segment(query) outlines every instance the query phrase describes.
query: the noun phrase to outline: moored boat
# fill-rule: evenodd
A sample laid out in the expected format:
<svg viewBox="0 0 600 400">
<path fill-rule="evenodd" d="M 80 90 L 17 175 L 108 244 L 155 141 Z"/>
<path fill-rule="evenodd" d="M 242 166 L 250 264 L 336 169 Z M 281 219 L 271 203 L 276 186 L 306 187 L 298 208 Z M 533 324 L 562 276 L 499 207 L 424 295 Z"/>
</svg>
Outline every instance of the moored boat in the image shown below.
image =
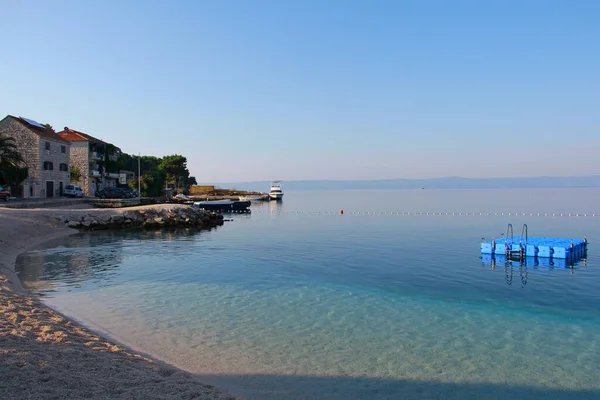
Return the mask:
<svg viewBox="0 0 600 400">
<path fill-rule="evenodd" d="M 239 201 L 251 201 L 249 202 L 256 201 L 262 201 L 264 197 L 260 196 L 239 196 Z"/>
<path fill-rule="evenodd" d="M 212 201 L 205 201 L 193 202 L 192 207 L 207 210 L 205 211 L 228 212 L 250 212 L 250 201 L 242 201 L 220 200 L 214 200 Z"/>
<path fill-rule="evenodd" d="M 269 192 L 269 198 L 273 200 L 281 200 L 283 197 L 283 192 L 282 190 L 280 181 L 273 181 Z"/>
</svg>

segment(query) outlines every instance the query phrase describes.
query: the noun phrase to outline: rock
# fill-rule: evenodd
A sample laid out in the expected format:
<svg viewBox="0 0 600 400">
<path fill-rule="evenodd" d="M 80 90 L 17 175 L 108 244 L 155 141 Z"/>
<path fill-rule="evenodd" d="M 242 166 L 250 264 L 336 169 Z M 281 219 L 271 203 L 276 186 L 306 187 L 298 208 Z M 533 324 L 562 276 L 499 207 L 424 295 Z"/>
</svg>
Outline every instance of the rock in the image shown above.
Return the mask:
<svg viewBox="0 0 600 400">
<path fill-rule="evenodd" d="M 169 207 L 166 206 L 161 208 L 151 208 L 139 210 L 117 210 L 108 212 L 104 210 L 92 211 L 86 211 L 74 213 L 68 216 L 62 216 L 60 222 L 70 227 L 84 230 L 112 228 L 110 229 L 141 227 L 154 228 L 172 226 L 183 226 L 212 227 L 223 224 L 223 216 L 213 213 L 188 207 L 173 206 Z"/>
<path fill-rule="evenodd" d="M 73 220 L 69 221 L 68 220 L 67 226 L 71 228 L 79 228 L 81 225 L 81 223 L 77 221 Z"/>
</svg>

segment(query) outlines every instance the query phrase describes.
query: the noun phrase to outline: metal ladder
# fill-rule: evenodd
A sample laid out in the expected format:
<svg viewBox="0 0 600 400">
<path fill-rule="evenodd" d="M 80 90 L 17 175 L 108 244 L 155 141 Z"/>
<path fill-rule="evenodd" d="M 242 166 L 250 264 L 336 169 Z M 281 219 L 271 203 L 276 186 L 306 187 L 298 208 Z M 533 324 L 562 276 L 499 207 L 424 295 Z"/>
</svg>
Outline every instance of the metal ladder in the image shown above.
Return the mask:
<svg viewBox="0 0 600 400">
<path fill-rule="evenodd" d="M 521 235 L 519 241 L 519 250 L 513 250 L 512 246 L 514 242 L 514 237 L 513 226 L 510 222 L 507 227 L 505 238 L 505 247 L 506 255 L 507 259 L 514 259 L 517 255 L 521 261 L 525 255 L 525 247 L 528 241 L 528 229 L 527 224 L 523 224 Z M 525 246 L 523 243 L 523 236 L 525 236 Z"/>
</svg>

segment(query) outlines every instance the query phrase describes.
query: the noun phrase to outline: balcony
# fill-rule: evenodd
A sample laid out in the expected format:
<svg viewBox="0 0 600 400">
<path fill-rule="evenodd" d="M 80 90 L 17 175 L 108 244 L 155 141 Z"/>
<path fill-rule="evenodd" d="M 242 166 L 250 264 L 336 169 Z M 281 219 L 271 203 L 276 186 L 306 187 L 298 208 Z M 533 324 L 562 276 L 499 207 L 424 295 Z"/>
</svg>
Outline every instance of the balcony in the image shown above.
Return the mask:
<svg viewBox="0 0 600 400">
<path fill-rule="evenodd" d="M 90 176 L 95 177 L 100 177 L 101 175 L 99 170 L 90 170 Z"/>
<path fill-rule="evenodd" d="M 109 160 L 115 162 L 119 161 L 118 160 L 118 155 L 114 154 L 113 155 L 109 155 Z"/>
<path fill-rule="evenodd" d="M 93 151 L 90 151 L 89 156 L 90 160 L 101 160 L 103 158 L 101 153 Z"/>
<path fill-rule="evenodd" d="M 120 174 L 118 173 L 106 173 L 105 176 L 109 178 L 119 179 L 120 178 Z"/>
</svg>

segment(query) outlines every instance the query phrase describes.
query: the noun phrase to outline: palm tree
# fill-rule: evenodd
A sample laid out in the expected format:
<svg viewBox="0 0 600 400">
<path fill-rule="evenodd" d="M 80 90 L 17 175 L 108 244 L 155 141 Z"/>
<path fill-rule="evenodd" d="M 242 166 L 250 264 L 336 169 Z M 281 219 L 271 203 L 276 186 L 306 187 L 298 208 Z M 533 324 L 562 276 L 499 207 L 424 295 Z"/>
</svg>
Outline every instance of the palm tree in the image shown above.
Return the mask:
<svg viewBox="0 0 600 400">
<path fill-rule="evenodd" d="M 24 164 L 25 160 L 18 151 L 14 138 L 0 135 L 0 180 L 3 184 L 7 184 L 9 186 L 18 186 L 27 177 L 28 173 L 27 167 L 21 169 L 20 165 Z"/>
<path fill-rule="evenodd" d="M 0 135 L 0 172 L 4 166 L 9 166 L 16 167 L 20 165 L 18 164 L 24 163 L 24 159 L 18 151 L 14 138 L 6 136 Z"/>
</svg>

